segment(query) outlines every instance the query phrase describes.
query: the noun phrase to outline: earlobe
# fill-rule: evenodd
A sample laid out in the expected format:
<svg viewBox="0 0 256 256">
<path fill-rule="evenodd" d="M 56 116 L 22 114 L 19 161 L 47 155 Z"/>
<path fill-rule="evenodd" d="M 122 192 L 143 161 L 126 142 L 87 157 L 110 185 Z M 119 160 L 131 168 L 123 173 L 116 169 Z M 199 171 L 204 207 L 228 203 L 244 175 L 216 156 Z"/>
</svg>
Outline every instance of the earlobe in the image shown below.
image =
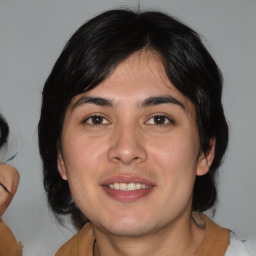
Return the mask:
<svg viewBox="0 0 256 256">
<path fill-rule="evenodd" d="M 202 152 L 198 160 L 197 171 L 197 176 L 201 176 L 207 174 L 209 170 L 212 163 L 214 159 L 215 153 L 215 147 L 216 139 L 214 138 L 213 137 L 210 141 L 210 148 L 206 153 Z"/>
<path fill-rule="evenodd" d="M 63 180 L 67 180 L 67 178 L 65 166 L 63 159 L 63 158 L 60 152 L 58 153 L 57 162 L 57 166 L 59 173 Z"/>
</svg>

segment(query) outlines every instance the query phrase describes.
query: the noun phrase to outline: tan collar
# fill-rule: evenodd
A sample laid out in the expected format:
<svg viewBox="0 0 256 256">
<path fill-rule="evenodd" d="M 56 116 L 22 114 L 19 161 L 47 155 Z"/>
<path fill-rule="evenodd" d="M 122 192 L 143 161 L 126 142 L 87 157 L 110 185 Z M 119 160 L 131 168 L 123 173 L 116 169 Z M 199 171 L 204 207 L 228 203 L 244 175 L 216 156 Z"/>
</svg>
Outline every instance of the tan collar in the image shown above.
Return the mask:
<svg viewBox="0 0 256 256">
<path fill-rule="evenodd" d="M 198 224 L 200 226 L 204 225 L 205 227 L 205 236 L 201 245 L 194 255 L 195 256 L 224 256 L 228 247 L 230 243 L 230 231 L 227 229 L 223 228 L 219 226 L 211 220 L 205 215 L 197 212 L 196 217 L 195 217 L 194 213 L 193 216 L 195 220 Z"/>
<path fill-rule="evenodd" d="M 193 212 L 193 216 L 198 225 L 205 228 L 205 236 L 201 245 L 197 251 L 193 256 L 224 256 L 228 246 L 230 242 L 229 235 L 230 231 L 226 229 L 220 227 L 211 220 L 205 215 L 200 213 L 194 214 Z M 93 256 L 93 246 L 95 238 L 93 233 L 92 224 L 88 222 L 80 231 L 80 232 L 76 235 L 58 250 L 56 256 L 85 256 L 83 255 L 89 256 Z"/>
</svg>

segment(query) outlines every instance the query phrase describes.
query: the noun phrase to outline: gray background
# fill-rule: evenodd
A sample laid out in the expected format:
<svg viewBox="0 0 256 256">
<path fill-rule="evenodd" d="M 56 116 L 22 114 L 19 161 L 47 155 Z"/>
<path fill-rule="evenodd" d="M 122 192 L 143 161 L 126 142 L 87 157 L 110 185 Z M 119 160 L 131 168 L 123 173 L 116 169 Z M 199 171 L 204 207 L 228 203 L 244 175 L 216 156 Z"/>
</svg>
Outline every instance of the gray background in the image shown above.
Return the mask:
<svg viewBox="0 0 256 256">
<path fill-rule="evenodd" d="M 4 219 L 9 225 L 18 239 L 24 243 L 24 256 L 36 256 L 53 255 L 57 248 L 73 234 L 72 228 L 58 225 L 48 208 L 42 184 L 41 164 L 37 144 L 37 125 L 39 117 L 42 87 L 55 61 L 63 48 L 64 44 L 76 29 L 85 21 L 102 11 L 107 9 L 127 6 L 137 8 L 139 1 L 106 0 L 102 1 L 34 0 L 0 0 L 0 110 L 8 121 L 12 132 L 9 147 L 4 157 L 6 158 L 14 153 L 19 152 L 17 156 L 12 162 L 19 170 L 21 177 L 18 191 L 12 203 L 5 214 Z M 230 125 L 230 142 L 226 160 L 220 170 L 219 181 L 219 201 L 215 217 L 216 222 L 235 231 L 242 238 L 248 238 L 247 244 L 251 251 L 256 252 L 256 153 L 256 99 L 256 4 L 255 0 L 157 0 L 140 1 L 141 9 L 154 9 L 163 10 L 179 18 L 200 33 L 206 46 L 212 54 L 222 70 L 225 82 L 223 99 L 226 115 Z"/>
</svg>

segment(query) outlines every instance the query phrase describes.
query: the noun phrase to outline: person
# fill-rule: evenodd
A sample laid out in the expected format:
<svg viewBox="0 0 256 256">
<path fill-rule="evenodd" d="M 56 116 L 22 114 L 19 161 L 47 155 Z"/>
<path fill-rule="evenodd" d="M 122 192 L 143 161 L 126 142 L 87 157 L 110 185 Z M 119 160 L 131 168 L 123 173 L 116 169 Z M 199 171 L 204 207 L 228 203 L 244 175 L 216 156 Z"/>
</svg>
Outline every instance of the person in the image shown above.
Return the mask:
<svg viewBox="0 0 256 256">
<path fill-rule="evenodd" d="M 19 174 L 17 170 L 12 166 L 4 163 L 0 163 L 0 256 L 20 256 L 22 253 L 22 244 L 19 242 L 17 242 L 12 232 L 2 219 L 2 217 L 12 200 L 17 190 L 19 182 Z M 9 132 L 9 128 L 7 123 L 4 118 L 0 114 L 0 148 L 6 144 Z"/>
<path fill-rule="evenodd" d="M 109 10 L 93 18 L 80 27 L 68 42 L 53 68 L 43 88 L 41 115 L 38 127 L 39 147 L 43 163 L 44 183 L 50 207 L 61 222 L 64 215 L 70 215 L 79 232 L 58 250 L 56 256 L 75 255 L 97 256 L 102 255 L 197 255 L 235 255 L 233 241 L 242 249 L 241 244 L 228 229 L 220 227 L 202 213 L 213 206 L 217 199 L 215 180 L 216 171 L 222 162 L 228 144 L 228 127 L 221 102 L 222 86 L 222 76 L 220 70 L 195 31 L 176 19 L 158 11 L 138 12 L 127 10 Z"/>
</svg>

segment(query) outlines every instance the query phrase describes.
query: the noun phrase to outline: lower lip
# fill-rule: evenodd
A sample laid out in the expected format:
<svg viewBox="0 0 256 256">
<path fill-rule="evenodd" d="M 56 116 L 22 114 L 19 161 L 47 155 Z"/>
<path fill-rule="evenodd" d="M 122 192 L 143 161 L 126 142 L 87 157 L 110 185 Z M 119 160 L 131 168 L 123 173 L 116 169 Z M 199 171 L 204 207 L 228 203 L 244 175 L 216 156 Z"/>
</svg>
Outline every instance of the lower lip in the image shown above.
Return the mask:
<svg viewBox="0 0 256 256">
<path fill-rule="evenodd" d="M 104 186 L 103 187 L 104 191 L 108 194 L 107 195 L 116 200 L 122 202 L 130 202 L 135 201 L 148 195 L 152 191 L 154 187 L 146 188 L 147 189 L 142 189 L 131 191 L 127 191 L 117 190 Z"/>
</svg>

